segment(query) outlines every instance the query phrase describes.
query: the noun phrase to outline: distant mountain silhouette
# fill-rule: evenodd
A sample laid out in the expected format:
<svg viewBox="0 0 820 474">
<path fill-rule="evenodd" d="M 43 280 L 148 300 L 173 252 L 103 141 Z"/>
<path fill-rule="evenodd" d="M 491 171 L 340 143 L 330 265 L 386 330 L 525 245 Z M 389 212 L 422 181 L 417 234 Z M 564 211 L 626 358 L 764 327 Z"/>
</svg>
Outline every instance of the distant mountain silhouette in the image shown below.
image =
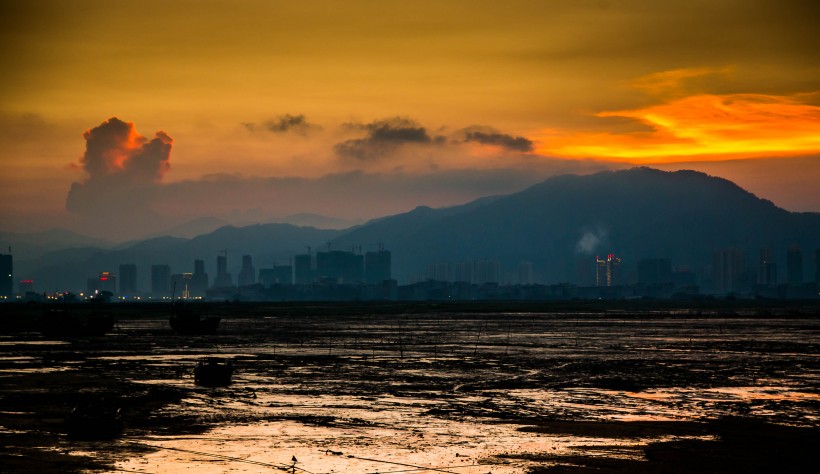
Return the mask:
<svg viewBox="0 0 820 474">
<path fill-rule="evenodd" d="M 269 223 L 282 223 L 300 226 L 314 227 L 318 229 L 336 229 L 343 230 L 363 223 L 363 221 L 349 220 L 309 213 L 302 213 L 289 215 L 284 217 L 271 219 Z"/>
<path fill-rule="evenodd" d="M 380 243 L 393 252 L 394 275 L 401 280 L 422 278 L 431 262 L 498 259 L 503 271 L 514 274 L 520 261 L 532 261 L 541 280 L 550 283 L 567 281 L 590 285 L 595 255 L 614 253 L 624 260 L 624 273 L 633 272 L 638 259 L 652 257 L 671 258 L 673 265 L 686 265 L 702 274 L 709 272 L 714 250 L 734 246 L 746 252 L 747 261 L 755 266 L 760 247 L 773 243 L 784 275 L 786 247 L 796 243 L 803 248 L 808 270 L 809 256 L 820 243 L 820 213 L 791 213 L 753 195 L 727 180 L 692 171 L 665 172 L 648 168 L 634 168 L 629 170 L 603 172 L 587 176 L 568 175 L 556 176 L 518 193 L 447 209 L 418 208 L 410 212 L 369 223 L 339 237 L 332 243 L 339 248 Z"/>
<path fill-rule="evenodd" d="M 393 276 L 403 283 L 425 278 L 429 263 L 470 261 L 487 259 L 499 261 L 503 277 L 509 274 L 514 283 L 520 261 L 532 261 L 537 280 L 546 283 L 569 282 L 584 285 L 593 284 L 595 256 L 613 253 L 623 259 L 622 272 L 627 279 L 634 278 L 638 260 L 645 258 L 670 258 L 673 265 L 687 266 L 704 278 L 710 275 L 714 251 L 732 246 L 745 252 L 748 267 L 755 269 L 761 247 L 773 244 L 782 281 L 786 274 L 786 248 L 795 243 L 803 248 L 805 277 L 812 278 L 814 250 L 820 247 L 820 213 L 790 213 L 726 180 L 691 171 L 664 172 L 646 167 L 584 175 L 559 175 L 512 195 L 487 197 L 463 205 L 437 209 L 421 206 L 407 213 L 380 218 L 346 230 L 327 230 L 283 224 L 260 224 L 241 227 L 226 226 L 193 238 L 159 237 L 112 247 L 108 243 L 55 231 L 31 242 L 43 243 L 28 259 L 15 254 L 15 278 L 34 278 L 37 290 L 83 288 L 85 280 L 103 271 L 117 272 L 120 263 L 137 263 L 140 289 L 150 289 L 150 265 L 167 262 L 175 274 L 193 270 L 193 259 L 204 259 L 211 278 L 215 276 L 215 257 L 223 250 L 228 250 L 229 268 L 235 279 L 244 254 L 252 255 L 256 269 L 285 263 L 309 246 L 318 251 L 330 242 L 333 249 L 346 250 L 356 248 L 373 251 L 380 245 L 393 253 Z M 57 251 L 42 255 L 47 242 Z"/>
<path fill-rule="evenodd" d="M 108 248 L 113 247 L 114 243 L 98 238 L 91 237 L 62 229 L 52 229 L 44 231 L 27 233 L 7 232 L 0 232 L 0 253 L 7 253 L 10 246 L 15 260 L 33 259 L 48 253 L 67 248 L 88 247 Z"/>
<path fill-rule="evenodd" d="M 229 224 L 230 223 L 220 218 L 212 217 L 201 217 L 175 226 L 158 233 L 149 238 L 166 236 L 187 238 L 191 238 L 214 231 L 219 228 Z"/>
</svg>

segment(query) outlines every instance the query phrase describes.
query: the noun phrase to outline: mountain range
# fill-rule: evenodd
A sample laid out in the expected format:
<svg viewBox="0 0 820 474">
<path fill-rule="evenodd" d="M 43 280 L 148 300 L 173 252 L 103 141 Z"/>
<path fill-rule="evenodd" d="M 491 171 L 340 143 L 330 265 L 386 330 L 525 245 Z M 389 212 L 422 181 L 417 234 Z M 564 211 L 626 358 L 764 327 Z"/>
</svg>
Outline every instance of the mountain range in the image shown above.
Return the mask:
<svg viewBox="0 0 820 474">
<path fill-rule="evenodd" d="M 228 226 L 191 238 L 163 236 L 116 247 L 78 238 L 78 245 L 30 258 L 15 256 L 15 278 L 34 278 L 40 290 L 55 288 L 82 289 L 86 279 L 104 270 L 115 272 L 120 263 L 137 263 L 140 289 L 149 289 L 150 264 L 167 262 L 174 272 L 192 271 L 194 259 L 202 258 L 213 279 L 216 254 L 227 249 L 230 271 L 236 276 L 243 253 L 252 256 L 257 269 L 287 262 L 294 254 L 328 248 L 336 250 L 374 250 L 380 246 L 392 252 L 394 277 L 401 283 L 424 279 L 430 263 L 490 260 L 499 262 L 502 274 L 515 275 L 520 262 L 532 262 L 537 281 L 548 283 L 570 282 L 585 285 L 591 284 L 596 255 L 614 254 L 622 259 L 624 273 L 634 273 L 638 260 L 645 258 L 669 258 L 675 266 L 686 266 L 705 279 L 709 277 L 714 251 L 732 247 L 744 252 L 748 266 L 755 267 L 761 247 L 771 245 L 785 275 L 786 249 L 794 244 L 802 248 L 806 278 L 813 278 L 815 249 L 820 248 L 820 213 L 792 213 L 752 194 L 729 181 L 694 171 L 665 172 L 645 167 L 583 175 L 558 175 L 515 194 L 483 198 L 463 205 L 437 209 L 421 206 L 407 213 L 384 217 L 346 230 L 321 229 L 284 224 L 262 224 L 238 227 Z"/>
</svg>

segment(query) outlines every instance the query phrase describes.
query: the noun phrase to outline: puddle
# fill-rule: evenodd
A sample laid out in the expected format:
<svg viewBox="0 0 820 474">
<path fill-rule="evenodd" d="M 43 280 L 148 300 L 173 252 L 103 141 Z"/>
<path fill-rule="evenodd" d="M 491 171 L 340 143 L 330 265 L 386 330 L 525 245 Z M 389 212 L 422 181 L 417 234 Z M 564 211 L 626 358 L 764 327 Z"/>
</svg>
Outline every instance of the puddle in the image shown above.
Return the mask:
<svg viewBox="0 0 820 474">
<path fill-rule="evenodd" d="M 72 343 L 66 341 L 46 340 L 0 340 L 0 346 L 46 346 L 69 345 Z"/>
</svg>

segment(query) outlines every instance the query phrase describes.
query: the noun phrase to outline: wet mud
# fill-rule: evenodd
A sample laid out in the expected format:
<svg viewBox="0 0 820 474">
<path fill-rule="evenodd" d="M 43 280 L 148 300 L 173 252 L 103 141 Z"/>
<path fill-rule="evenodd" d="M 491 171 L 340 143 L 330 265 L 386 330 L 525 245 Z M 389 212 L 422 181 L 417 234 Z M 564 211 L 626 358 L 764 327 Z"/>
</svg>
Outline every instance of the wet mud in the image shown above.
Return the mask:
<svg viewBox="0 0 820 474">
<path fill-rule="evenodd" d="M 383 312 L 366 306 L 335 311 L 333 306 L 293 308 L 225 305 L 207 310 L 224 318 L 216 335 L 179 336 L 170 329 L 167 312 L 152 306 L 114 310 L 117 322 L 112 333 L 99 337 L 47 338 L 19 318 L 0 337 L 0 465 L 3 472 L 180 472 L 381 472 L 536 473 L 551 472 L 797 472 L 813 461 L 820 442 L 820 318 L 816 308 L 782 312 L 736 311 L 732 313 L 674 310 L 632 312 L 442 311 L 422 307 Z M 116 439 L 91 441 L 70 439 L 64 423 L 73 406 L 90 403 L 122 409 L 124 430 Z M 193 367 L 208 355 L 230 359 L 235 367 L 232 385 L 215 388 L 194 385 Z"/>
</svg>

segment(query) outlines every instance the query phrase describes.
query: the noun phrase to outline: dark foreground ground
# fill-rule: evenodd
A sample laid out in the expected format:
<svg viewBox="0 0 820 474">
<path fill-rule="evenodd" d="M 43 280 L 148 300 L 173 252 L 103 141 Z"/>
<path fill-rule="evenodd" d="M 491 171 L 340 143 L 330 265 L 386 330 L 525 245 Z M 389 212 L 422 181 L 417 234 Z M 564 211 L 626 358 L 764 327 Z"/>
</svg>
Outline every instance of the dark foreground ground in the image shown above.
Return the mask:
<svg viewBox="0 0 820 474">
<path fill-rule="evenodd" d="M 111 306 L 118 323 L 111 333 L 103 337 L 46 338 L 33 323 L 41 308 L 5 306 L 2 317 L 6 322 L 0 346 L 0 472 L 79 472 L 116 471 L 123 460 L 143 458 L 159 448 L 146 440 L 192 436 L 240 424 L 296 422 L 307 427 L 333 430 L 374 428 L 372 421 L 335 411 L 305 412 L 276 400 L 354 399 L 358 410 L 385 398 L 411 401 L 421 418 L 486 427 L 512 424 L 521 433 L 549 437 L 570 447 L 538 452 L 526 449 L 494 452 L 476 460 L 486 472 L 640 472 L 811 472 L 820 446 L 820 310 L 817 306 L 693 308 L 642 306 L 432 305 L 227 305 L 197 306 L 198 311 L 224 317 L 217 335 L 181 336 L 172 332 L 167 321 L 170 309 L 159 305 Z M 122 409 L 125 429 L 117 441 L 78 441 L 67 437 L 65 420 L 72 407 L 91 401 Z M 190 373 L 198 357 L 218 354 L 232 359 L 237 369 L 233 386 L 216 390 L 194 386 Z M 459 469 L 400 469 L 396 465 L 380 472 L 467 472 Z M 258 469 L 290 471 L 286 463 L 258 463 Z M 226 451 L 224 462 L 248 463 Z M 600 440 L 586 447 L 586 439 Z"/>
</svg>

